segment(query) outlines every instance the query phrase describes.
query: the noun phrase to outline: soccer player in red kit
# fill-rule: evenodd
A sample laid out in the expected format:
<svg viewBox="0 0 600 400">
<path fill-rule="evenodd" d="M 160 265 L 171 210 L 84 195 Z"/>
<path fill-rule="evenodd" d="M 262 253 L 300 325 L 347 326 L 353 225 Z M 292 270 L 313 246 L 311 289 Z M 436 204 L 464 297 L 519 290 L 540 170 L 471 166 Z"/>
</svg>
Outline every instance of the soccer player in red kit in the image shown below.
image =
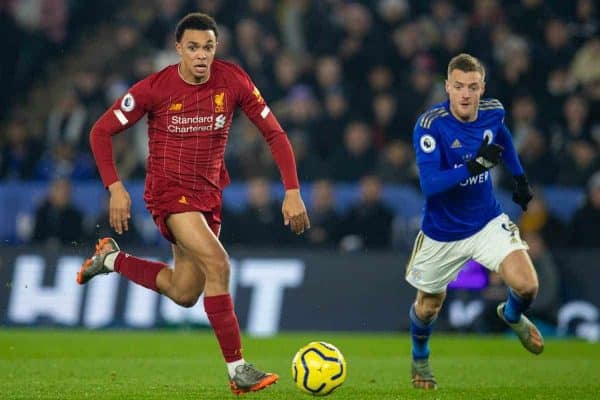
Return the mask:
<svg viewBox="0 0 600 400">
<path fill-rule="evenodd" d="M 170 241 L 174 258 L 174 269 L 162 263 L 137 258 L 121 251 L 113 238 L 100 239 L 93 256 L 84 263 L 76 279 L 82 285 L 98 274 L 116 272 L 137 283 L 166 296 L 184 307 L 192 307 L 203 292 L 205 309 L 227 364 L 231 390 L 236 394 L 260 390 L 276 382 L 278 375 L 260 371 L 243 359 L 239 326 L 229 291 L 230 264 L 227 253 L 218 239 L 221 220 L 222 189 L 230 182 L 224 163 L 225 147 L 234 111 L 239 106 L 265 137 L 280 172 L 286 190 L 282 208 L 283 220 L 295 234 L 300 234 L 311 225 L 300 192 L 293 151 L 285 133 L 249 77 L 239 66 L 214 58 L 218 42 L 218 32 L 215 20 L 206 14 L 192 13 L 181 19 L 176 28 L 176 49 L 181 58 L 179 64 L 170 66 L 134 84 L 93 126 L 90 137 L 91 146 L 103 183 L 110 193 L 109 213 L 110 225 L 119 234 L 128 229 L 131 199 L 117 173 L 113 159 L 111 137 L 135 124 L 144 115 L 148 115 L 149 151 L 144 199 L 149 210 L 162 235 Z"/>
</svg>

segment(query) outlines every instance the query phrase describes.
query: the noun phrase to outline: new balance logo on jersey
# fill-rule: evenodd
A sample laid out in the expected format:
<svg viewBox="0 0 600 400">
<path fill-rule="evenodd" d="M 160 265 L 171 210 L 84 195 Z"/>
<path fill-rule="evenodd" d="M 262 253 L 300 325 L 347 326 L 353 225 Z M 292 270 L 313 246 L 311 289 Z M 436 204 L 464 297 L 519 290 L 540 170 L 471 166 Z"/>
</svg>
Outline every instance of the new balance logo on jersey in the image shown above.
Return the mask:
<svg viewBox="0 0 600 400">
<path fill-rule="evenodd" d="M 181 111 L 183 108 L 183 104 L 181 103 L 174 103 L 170 105 L 169 110 L 170 111 Z"/>
<path fill-rule="evenodd" d="M 223 114 L 219 114 L 215 119 L 214 130 L 220 129 L 224 127 L 226 122 L 226 116 Z"/>
<path fill-rule="evenodd" d="M 451 148 L 455 149 L 457 148 L 461 148 L 462 146 L 461 142 L 457 139 L 456 138 L 452 144 L 451 143 Z"/>
</svg>

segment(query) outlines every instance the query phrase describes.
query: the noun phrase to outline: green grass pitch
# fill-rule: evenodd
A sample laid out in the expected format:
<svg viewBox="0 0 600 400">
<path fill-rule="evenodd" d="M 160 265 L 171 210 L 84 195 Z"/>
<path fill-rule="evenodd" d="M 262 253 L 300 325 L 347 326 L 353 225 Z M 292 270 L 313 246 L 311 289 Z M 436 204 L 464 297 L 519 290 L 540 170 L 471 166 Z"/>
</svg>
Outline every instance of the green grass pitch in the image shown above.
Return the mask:
<svg viewBox="0 0 600 400">
<path fill-rule="evenodd" d="M 435 335 L 431 343 L 433 368 L 438 380 L 439 390 L 426 392 L 414 390 L 410 385 L 409 370 L 410 347 L 408 334 L 383 334 L 379 335 L 326 333 L 283 334 L 269 339 L 244 338 L 246 358 L 260 367 L 281 374 L 279 383 L 263 391 L 244 395 L 248 399 L 307 399 L 311 397 L 298 391 L 291 380 L 290 363 L 296 350 L 311 340 L 326 340 L 339 347 L 347 359 L 349 374 L 344 385 L 331 395 L 329 399 L 398 399 L 600 399 L 600 346 L 572 340 L 548 340 L 543 356 L 532 356 L 522 349 L 516 338 L 505 337 L 455 336 Z M 206 400 L 235 398 L 228 389 L 225 369 L 215 339 L 209 330 L 191 331 L 90 331 L 0 329 L 0 399 L 199 399 Z"/>
</svg>

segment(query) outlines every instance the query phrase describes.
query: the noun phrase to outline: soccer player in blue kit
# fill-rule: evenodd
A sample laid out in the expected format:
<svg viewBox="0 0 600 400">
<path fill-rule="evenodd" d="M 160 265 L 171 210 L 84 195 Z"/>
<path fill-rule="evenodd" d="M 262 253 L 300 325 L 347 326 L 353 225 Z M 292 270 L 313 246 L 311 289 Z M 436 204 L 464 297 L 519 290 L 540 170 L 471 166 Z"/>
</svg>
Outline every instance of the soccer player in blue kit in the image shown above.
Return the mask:
<svg viewBox="0 0 600 400">
<path fill-rule="evenodd" d="M 482 99 L 485 87 L 485 69 L 478 59 L 468 54 L 460 54 L 449 61 L 446 84 L 447 101 L 435 105 L 418 118 L 413 137 L 422 190 L 426 199 L 423 214 L 421 230 L 417 236 L 406 270 L 406 280 L 417 289 L 416 300 L 409 311 L 412 342 L 412 383 L 415 388 L 435 389 L 437 384 L 429 363 L 429 340 L 433 326 L 445 298 L 447 285 L 455 279 L 462 266 L 471 258 L 490 270 L 498 272 L 509 287 L 507 301 L 500 304 L 497 309 L 498 316 L 515 332 L 526 350 L 539 355 L 545 346 L 538 328 L 522 313 L 530 306 L 538 291 L 537 275 L 527 252 L 528 246 L 521 240 L 518 228 L 502 210 L 494 195 L 492 180 L 489 170 L 503 161 L 514 177 L 515 185 L 513 200 L 525 211 L 533 195 L 513 145 L 510 132 L 504 122 L 505 110 L 497 99 Z"/>
</svg>

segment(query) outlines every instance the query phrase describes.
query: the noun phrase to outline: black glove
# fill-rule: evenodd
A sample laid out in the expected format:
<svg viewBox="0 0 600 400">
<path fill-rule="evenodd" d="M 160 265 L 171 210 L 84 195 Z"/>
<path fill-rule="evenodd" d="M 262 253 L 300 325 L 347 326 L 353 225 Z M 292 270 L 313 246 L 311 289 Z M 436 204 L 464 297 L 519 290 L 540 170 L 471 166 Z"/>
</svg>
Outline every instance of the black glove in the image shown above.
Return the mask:
<svg viewBox="0 0 600 400">
<path fill-rule="evenodd" d="M 503 147 L 497 144 L 489 144 L 489 139 L 486 137 L 481 145 L 475 158 L 467 162 L 466 165 L 472 177 L 473 176 L 478 175 L 492 168 L 501 161 Z"/>
<path fill-rule="evenodd" d="M 534 194 L 530 185 L 525 175 L 514 176 L 515 188 L 512 196 L 512 200 L 521 207 L 523 211 L 526 211 L 528 202 L 532 199 Z"/>
</svg>

